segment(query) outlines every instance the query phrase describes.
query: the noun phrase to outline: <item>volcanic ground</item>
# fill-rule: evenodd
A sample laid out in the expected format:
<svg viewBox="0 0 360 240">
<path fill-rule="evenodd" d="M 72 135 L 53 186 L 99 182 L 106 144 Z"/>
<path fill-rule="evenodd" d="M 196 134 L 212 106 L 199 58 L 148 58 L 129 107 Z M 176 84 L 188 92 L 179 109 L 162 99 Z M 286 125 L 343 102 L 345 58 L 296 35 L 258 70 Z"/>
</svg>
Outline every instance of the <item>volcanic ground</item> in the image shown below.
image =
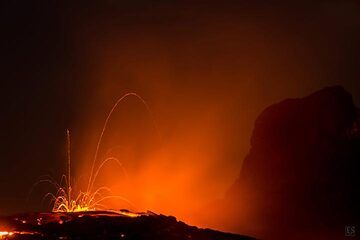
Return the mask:
<svg viewBox="0 0 360 240">
<path fill-rule="evenodd" d="M 188 225 L 178 220 L 174 217 L 161 215 L 150 212 L 142 213 L 135 213 L 124 210 L 119 211 L 106 211 L 86 212 L 64 213 L 29 213 L 0 217 L 0 239 L 13 239 L 17 240 L 24 239 L 35 239 L 39 240 L 46 239 L 127 239 L 133 239 L 140 240 L 145 239 L 149 240 L 153 239 L 162 240 L 185 240 L 189 239 L 204 240 L 239 240 L 254 239 L 250 237 L 207 229 L 202 229 Z"/>
</svg>

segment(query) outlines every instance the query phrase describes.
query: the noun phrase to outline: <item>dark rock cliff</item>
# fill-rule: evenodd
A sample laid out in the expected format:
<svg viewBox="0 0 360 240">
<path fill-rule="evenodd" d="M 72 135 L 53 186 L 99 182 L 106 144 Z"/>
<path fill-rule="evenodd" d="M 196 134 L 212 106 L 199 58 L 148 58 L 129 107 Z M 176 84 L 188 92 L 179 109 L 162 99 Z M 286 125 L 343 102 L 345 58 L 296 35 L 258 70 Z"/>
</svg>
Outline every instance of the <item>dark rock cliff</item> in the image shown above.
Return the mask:
<svg viewBox="0 0 360 240">
<path fill-rule="evenodd" d="M 265 239 L 283 237 L 287 235 L 292 236 L 322 236 L 322 232 L 331 236 L 344 237 L 344 228 L 348 225 L 358 225 L 360 216 L 360 148 L 359 111 L 354 105 L 351 95 L 340 86 L 325 88 L 304 98 L 298 99 L 288 99 L 273 105 L 264 110 L 255 122 L 255 127 L 252 135 L 250 152 L 244 160 L 241 172 L 237 180 L 227 194 L 226 201 L 234 206 L 241 206 L 231 214 L 248 217 L 247 221 L 239 221 L 239 225 L 246 222 L 248 230 Z"/>
</svg>

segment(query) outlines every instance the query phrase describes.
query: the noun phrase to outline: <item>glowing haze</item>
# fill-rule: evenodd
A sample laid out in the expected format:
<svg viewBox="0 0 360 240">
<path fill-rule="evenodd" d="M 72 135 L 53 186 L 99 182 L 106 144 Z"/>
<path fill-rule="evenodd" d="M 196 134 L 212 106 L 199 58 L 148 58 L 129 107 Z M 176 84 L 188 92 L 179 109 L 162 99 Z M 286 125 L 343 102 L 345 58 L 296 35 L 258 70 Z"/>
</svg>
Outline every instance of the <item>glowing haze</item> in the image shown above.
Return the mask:
<svg viewBox="0 0 360 240">
<path fill-rule="evenodd" d="M 298 36 L 293 34 L 287 23 L 303 29 L 308 23 L 286 22 L 281 23 L 270 13 L 259 9 L 260 19 L 244 14 L 242 18 L 227 14 L 229 10 L 219 9 L 200 14 L 193 9 L 184 11 L 171 9 L 171 14 L 165 16 L 169 22 L 165 24 L 152 21 L 144 26 L 147 17 L 147 11 L 128 21 L 134 21 L 132 27 L 114 27 L 122 23 L 122 19 L 107 18 L 90 20 L 80 24 L 82 31 L 74 33 L 77 42 L 87 42 L 77 50 L 85 54 L 92 68 L 83 75 L 89 82 L 90 95 L 85 100 L 87 108 L 82 109 L 79 120 L 79 132 L 87 132 L 82 134 L 80 159 L 84 162 L 79 174 L 86 175 L 89 170 L 87 161 L 93 152 L 95 141 L 100 131 L 101 122 L 117 97 L 128 91 L 136 91 L 146 100 L 152 112 L 156 127 L 143 105 L 133 97 L 120 105 L 109 124 L 109 128 L 104 137 L 103 156 L 111 153 L 120 159 L 128 174 L 123 174 L 120 168 L 108 166 L 99 177 L 99 187 L 103 184 L 131 200 L 138 210 L 149 210 L 173 215 L 192 224 L 207 226 L 206 216 L 212 217 L 211 210 L 205 208 L 223 196 L 238 175 L 242 161 L 248 150 L 250 136 L 256 116 L 268 105 L 288 97 L 301 97 L 324 85 L 324 81 L 318 80 L 327 77 L 325 69 L 337 63 L 336 59 L 324 63 L 327 54 L 319 53 L 319 35 L 311 31 Z M 337 84 L 339 79 L 326 79 L 326 84 Z M 226 228 L 225 223 L 219 222 L 215 227 L 222 229 Z M 113 207 L 120 207 L 116 201 L 107 203 Z M 181 23 L 173 20 L 172 16 L 182 19 Z M 164 13 L 162 8 L 151 11 Z M 100 28 L 106 29 L 105 34 L 100 34 Z M 319 20 L 317 24 L 320 28 L 323 23 Z M 351 86 L 353 82 L 343 83 Z"/>
<path fill-rule="evenodd" d="M 72 186 L 74 190 L 86 189 L 99 136 L 107 115 L 118 98 L 127 92 L 136 92 L 145 100 L 151 112 L 136 97 L 129 97 L 118 106 L 109 122 L 99 149 L 99 158 L 117 157 L 125 170 L 111 163 L 102 168 L 94 187 L 108 186 L 116 194 L 129 199 L 134 206 L 110 198 L 106 203 L 109 208 L 128 208 L 139 211 L 146 210 L 172 215 L 191 224 L 207 226 L 206 216 L 211 216 L 213 203 L 223 196 L 238 176 L 243 159 L 247 153 L 254 120 L 263 109 L 273 103 L 289 97 L 302 97 L 327 85 L 341 84 L 347 89 L 358 89 L 358 49 L 347 48 L 360 41 L 358 32 L 359 16 L 355 10 L 360 8 L 357 3 L 306 3 L 291 5 L 272 6 L 262 3 L 218 3 L 199 4 L 191 3 L 157 3 L 117 1 L 100 1 L 87 7 L 55 1 L 37 6 L 39 11 L 28 13 L 24 9 L 8 5 L 4 13 L 9 14 L 8 19 L 20 19 L 7 29 L 4 36 L 9 36 L 8 43 L 18 43 L 13 46 L 6 43 L 4 54 L 8 64 L 4 68 L 3 79 L 9 79 L 1 107 L 6 110 L 0 120 L 3 127 L 2 148 L 3 159 L 0 186 L 6 194 L 0 197 L 0 213 L 17 212 L 22 203 L 25 193 L 36 177 L 47 172 L 61 174 L 66 172 L 66 137 L 64 132 L 68 127 L 72 134 Z M 211 227 L 226 229 L 226 224 L 220 221 Z M 34 199 L 26 211 L 40 206 Z M 359 92 L 353 92 L 355 102 L 359 102 Z M 39 190 L 34 196 L 43 196 Z M 21 88 L 14 82 L 22 82 Z"/>
<path fill-rule="evenodd" d="M 151 117 L 143 104 L 137 98 L 129 98 L 118 106 L 111 119 L 100 148 L 99 157 L 115 156 L 121 161 L 126 173 L 114 165 L 105 166 L 98 177 L 97 187 L 105 185 L 131 201 L 137 210 L 149 210 L 173 215 L 192 224 L 207 226 L 206 216 L 212 211 L 204 211 L 209 206 L 214 206 L 213 202 L 224 195 L 238 175 L 242 161 L 248 150 L 250 136 L 255 118 L 268 105 L 288 97 L 299 97 L 323 86 L 324 82 L 318 80 L 327 77 L 325 69 L 338 63 L 337 58 L 325 63 L 326 53 L 319 53 L 319 34 L 311 30 L 299 36 L 292 34 L 292 28 L 306 28 L 308 23 L 282 22 L 271 13 L 275 9 L 257 10 L 258 17 L 251 17 L 252 9 L 237 9 L 243 13 L 242 18 L 228 13 L 229 9 L 212 9 L 199 15 L 195 7 L 184 10 L 165 6 L 151 9 L 152 19 L 146 9 L 136 17 L 128 16 L 117 17 L 101 14 L 93 19 L 80 20 L 72 33 L 76 53 L 81 55 L 86 67 L 82 77 L 88 81 L 87 94 L 81 101 L 84 107 L 78 110 L 78 123 L 73 130 L 74 135 L 78 134 L 76 159 L 81 163 L 75 175 L 89 176 L 89 160 L 93 154 L 106 115 L 118 97 L 127 92 L 134 91 L 144 98 L 151 110 Z M 109 200 L 106 205 L 115 208 L 134 208 L 122 202 Z M 327 79 L 325 84 L 336 84 L 340 80 L 336 77 Z M 219 222 L 215 227 L 225 229 L 224 223 Z M 317 24 L 320 29 L 324 23 L 320 19 Z M 156 13 L 160 14 L 162 20 L 158 23 Z M 131 22 L 131 26 L 121 24 Z M 351 86 L 353 82 L 343 83 Z"/>
</svg>

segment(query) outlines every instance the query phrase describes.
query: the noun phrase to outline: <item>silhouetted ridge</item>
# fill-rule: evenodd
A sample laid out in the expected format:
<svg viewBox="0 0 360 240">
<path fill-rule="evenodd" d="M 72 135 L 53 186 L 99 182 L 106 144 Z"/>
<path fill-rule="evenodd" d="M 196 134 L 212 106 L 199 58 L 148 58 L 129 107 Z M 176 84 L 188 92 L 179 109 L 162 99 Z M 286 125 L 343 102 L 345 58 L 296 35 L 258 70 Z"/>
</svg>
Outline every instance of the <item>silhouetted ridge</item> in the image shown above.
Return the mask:
<svg viewBox="0 0 360 240">
<path fill-rule="evenodd" d="M 253 225 L 260 225 L 264 236 L 282 235 L 287 232 L 291 233 L 309 231 L 320 231 L 324 229 L 332 229 L 344 237 L 344 225 L 349 224 L 358 224 L 360 215 L 360 192 L 359 186 L 360 170 L 359 166 L 360 156 L 359 111 L 354 105 L 351 95 L 339 85 L 322 89 L 304 98 L 284 100 L 265 109 L 256 120 L 251 140 L 251 149 L 244 161 L 240 175 L 228 194 L 227 199 L 234 204 L 238 203 L 243 206 L 247 206 L 247 214 L 252 216 Z"/>
<path fill-rule="evenodd" d="M 123 210 L 121 212 L 109 211 L 76 212 L 74 213 L 28 213 L 5 217 L 0 216 L 1 227 L 7 226 L 6 232 L 2 231 L 0 235 L 0 239 L 25 240 L 85 239 L 100 240 L 182 240 L 188 239 L 207 240 L 252 240 L 253 238 L 236 234 L 226 233 L 209 229 L 201 229 L 194 226 L 190 226 L 178 220 L 174 217 L 170 216 L 159 215 L 151 212 L 143 213 L 133 213 L 129 211 Z M 131 217 L 127 214 L 137 215 Z"/>
</svg>

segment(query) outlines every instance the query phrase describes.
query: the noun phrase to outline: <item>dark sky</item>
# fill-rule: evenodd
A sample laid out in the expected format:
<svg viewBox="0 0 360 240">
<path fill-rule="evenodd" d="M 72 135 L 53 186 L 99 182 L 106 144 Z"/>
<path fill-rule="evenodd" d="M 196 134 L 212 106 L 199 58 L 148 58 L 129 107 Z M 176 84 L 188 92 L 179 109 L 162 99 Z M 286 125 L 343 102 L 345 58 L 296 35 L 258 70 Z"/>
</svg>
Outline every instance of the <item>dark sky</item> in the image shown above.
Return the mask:
<svg viewBox="0 0 360 240">
<path fill-rule="evenodd" d="M 341 84 L 352 94 L 356 103 L 360 104 L 360 4 L 355 1 L 322 1 L 285 4 L 265 1 L 226 1 L 222 2 L 202 1 L 119 1 L 111 0 L 94 2 L 82 1 L 5 1 L 0 2 L 1 95 L 0 106 L 1 143 L 0 148 L 0 214 L 39 209 L 40 191 L 34 193 L 34 199 L 27 207 L 24 202 L 28 191 L 38 176 L 49 173 L 58 178 L 66 169 L 65 128 L 72 130 L 72 154 L 78 161 L 74 163 L 74 174 L 86 175 L 87 168 L 104 118 L 116 98 L 129 91 L 136 91 L 146 100 L 153 114 L 162 139 L 156 139 L 150 129 L 149 118 L 141 105 L 133 99 L 123 108 L 124 114 L 115 118 L 111 132 L 107 137 L 106 146 L 124 145 L 127 151 L 123 159 L 137 188 L 123 192 L 141 207 L 178 215 L 187 220 L 192 215 L 181 207 L 175 209 L 169 198 L 175 195 L 188 206 L 195 208 L 205 200 L 221 197 L 237 176 L 249 147 L 249 140 L 256 116 L 267 106 L 288 97 L 301 97 L 326 86 Z M 111 172 L 102 181 L 116 185 L 116 177 Z M 170 177 L 170 184 L 164 186 L 160 184 Z"/>
</svg>

